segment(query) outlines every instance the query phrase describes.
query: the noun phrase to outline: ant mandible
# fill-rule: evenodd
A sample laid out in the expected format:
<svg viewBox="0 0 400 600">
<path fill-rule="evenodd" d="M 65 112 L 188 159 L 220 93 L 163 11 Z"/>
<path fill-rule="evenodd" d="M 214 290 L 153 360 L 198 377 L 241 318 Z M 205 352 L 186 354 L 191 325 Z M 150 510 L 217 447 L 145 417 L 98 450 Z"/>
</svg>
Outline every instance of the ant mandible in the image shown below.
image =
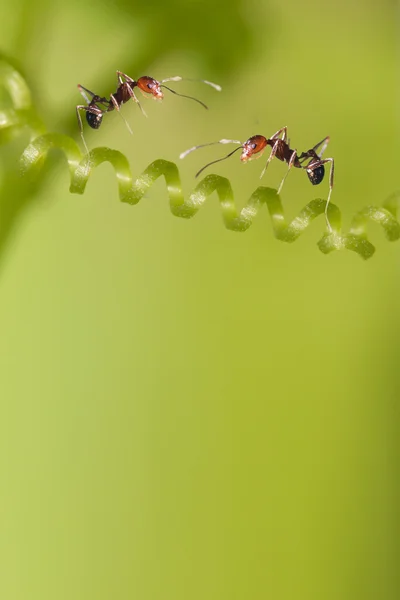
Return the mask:
<svg viewBox="0 0 400 600">
<path fill-rule="evenodd" d="M 179 76 L 167 78 L 160 81 L 148 76 L 141 77 L 136 81 L 120 71 L 117 71 L 118 86 L 116 92 L 110 95 L 110 99 L 98 96 L 78 83 L 77 87 L 87 103 L 87 105 L 76 105 L 76 111 L 77 117 L 83 143 L 88 153 L 88 148 L 84 139 L 82 119 L 79 111 L 85 111 L 87 122 L 91 128 L 98 129 L 102 122 L 104 114 L 116 110 L 120 113 L 120 107 L 131 99 L 138 104 L 143 114 L 147 116 L 134 92 L 136 86 L 147 97 L 151 96 L 155 99 L 162 100 L 164 96 L 162 88 L 166 89 L 176 95 L 193 100 L 198 103 L 206 109 L 209 109 L 203 102 L 194 97 L 181 94 L 163 84 L 166 82 L 173 81 L 181 81 L 185 79 Z M 206 80 L 198 80 L 212 87 L 218 91 L 221 91 L 221 86 Z M 131 134 L 132 132 L 128 122 L 123 118 Z M 186 79 L 192 82 L 197 80 Z"/>
<path fill-rule="evenodd" d="M 310 181 L 314 185 L 318 185 L 323 181 L 325 173 L 325 164 L 330 163 L 329 193 L 325 209 L 325 214 L 327 225 L 330 232 L 332 229 L 328 217 L 328 207 L 333 187 L 334 179 L 334 158 L 321 159 L 330 139 L 329 135 L 309 150 L 298 155 L 296 150 L 290 148 L 290 143 L 287 137 L 287 127 L 283 127 L 269 138 L 259 135 L 254 135 L 244 142 L 237 140 L 224 139 L 214 142 L 195 146 L 180 154 L 181 159 L 185 158 L 188 154 L 200 148 L 215 144 L 228 144 L 233 143 L 241 145 L 224 157 L 213 161 L 207 164 L 196 173 L 196 178 L 207 168 L 211 165 L 227 159 L 239 150 L 242 150 L 241 161 L 246 162 L 261 156 L 267 146 L 271 146 L 272 150 L 267 160 L 267 162 L 260 176 L 262 178 L 269 164 L 274 157 L 288 164 L 288 169 L 279 186 L 278 191 L 278 195 L 280 193 L 287 175 L 292 167 L 304 169 Z M 308 160 L 307 164 L 303 164 Z"/>
</svg>

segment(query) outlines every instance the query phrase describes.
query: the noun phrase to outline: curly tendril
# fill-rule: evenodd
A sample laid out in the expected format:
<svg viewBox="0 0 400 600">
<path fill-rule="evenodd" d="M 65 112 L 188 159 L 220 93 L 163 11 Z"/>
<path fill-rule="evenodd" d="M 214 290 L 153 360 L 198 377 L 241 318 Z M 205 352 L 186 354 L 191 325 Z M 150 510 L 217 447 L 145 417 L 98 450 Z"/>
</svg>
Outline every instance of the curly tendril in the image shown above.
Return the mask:
<svg viewBox="0 0 400 600">
<path fill-rule="evenodd" d="M 233 231 L 242 232 L 249 228 L 263 205 L 267 206 L 276 239 L 286 242 L 294 242 L 317 217 L 321 216 L 325 222 L 325 200 L 317 199 L 309 202 L 291 222 L 287 223 L 280 198 L 275 189 L 260 186 L 254 191 L 245 207 L 239 213 L 235 203 L 233 191 L 228 179 L 214 174 L 206 176 L 185 199 L 182 189 L 178 166 L 174 163 L 160 159 L 153 162 L 134 181 L 128 160 L 121 152 L 104 147 L 97 147 L 84 156 L 75 141 L 71 137 L 55 133 L 46 133 L 43 124 L 32 107 L 30 91 L 21 75 L 8 62 L 0 61 L 0 82 L 7 91 L 13 107 L 0 112 L 0 143 L 26 128 L 30 130 L 30 142 L 20 158 L 21 172 L 36 178 L 50 150 L 56 148 L 63 152 L 67 160 L 70 176 L 70 193 L 84 194 L 87 183 L 94 169 L 104 162 L 109 162 L 114 167 L 120 200 L 131 205 L 137 204 L 159 177 L 164 177 L 170 202 L 170 211 L 177 217 L 192 218 L 215 191 L 217 194 L 225 227 Z M 356 252 L 365 260 L 374 254 L 375 248 L 367 238 L 367 225 L 370 220 L 380 225 L 389 241 L 400 239 L 400 225 L 396 218 L 400 197 L 400 193 L 396 192 L 385 201 L 382 207 L 368 206 L 354 216 L 349 233 L 341 233 L 341 214 L 339 208 L 331 203 L 328 209 L 332 232 L 325 233 L 318 243 L 319 249 L 325 254 L 338 250 L 346 249 Z"/>
</svg>

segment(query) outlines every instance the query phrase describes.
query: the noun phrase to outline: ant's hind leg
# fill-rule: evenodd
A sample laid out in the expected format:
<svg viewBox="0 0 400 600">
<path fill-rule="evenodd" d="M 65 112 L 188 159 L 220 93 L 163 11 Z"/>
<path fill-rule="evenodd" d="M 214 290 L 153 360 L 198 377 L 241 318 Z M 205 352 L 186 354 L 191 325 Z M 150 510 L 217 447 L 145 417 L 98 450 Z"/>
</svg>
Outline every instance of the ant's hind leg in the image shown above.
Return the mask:
<svg viewBox="0 0 400 600">
<path fill-rule="evenodd" d="M 309 158 L 317 160 L 317 161 L 321 159 L 324 152 L 330 140 L 330 136 L 328 136 L 308 151 L 304 152 L 298 157 L 300 162 L 302 163 Z M 321 145 L 322 147 L 318 153 L 317 150 Z"/>
<path fill-rule="evenodd" d="M 313 147 L 312 150 L 316 152 L 319 157 L 321 158 L 326 149 L 327 146 L 330 140 L 330 136 L 327 136 L 320 142 Z M 318 153 L 317 150 L 321 145 L 322 147 Z"/>
<path fill-rule="evenodd" d="M 109 99 L 108 101 L 107 98 L 98 96 L 80 84 L 77 85 L 79 91 L 89 106 L 93 106 L 93 104 L 95 104 L 99 103 L 108 106 L 110 105 Z"/>
<path fill-rule="evenodd" d="M 96 94 L 95 94 L 80 84 L 77 85 L 79 91 L 87 103 L 90 104 L 90 103 L 96 96 Z"/>
</svg>

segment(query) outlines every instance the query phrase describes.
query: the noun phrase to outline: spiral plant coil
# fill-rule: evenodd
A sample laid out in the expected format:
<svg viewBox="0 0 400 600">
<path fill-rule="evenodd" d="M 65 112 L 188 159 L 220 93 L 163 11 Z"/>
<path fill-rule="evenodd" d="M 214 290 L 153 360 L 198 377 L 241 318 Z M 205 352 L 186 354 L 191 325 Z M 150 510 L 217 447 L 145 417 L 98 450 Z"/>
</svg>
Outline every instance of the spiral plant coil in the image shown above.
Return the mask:
<svg viewBox="0 0 400 600">
<path fill-rule="evenodd" d="M 232 187 L 227 178 L 212 174 L 207 176 L 196 186 L 187 199 L 183 195 L 178 167 L 174 163 L 160 159 L 150 164 L 134 181 L 128 161 L 121 152 L 104 147 L 98 147 L 83 156 L 75 141 L 71 137 L 55 133 L 47 133 L 32 104 L 30 90 L 20 73 L 5 60 L 0 60 L 0 85 L 4 87 L 11 101 L 12 107 L 0 111 L 0 143 L 5 143 L 21 131 L 28 129 L 30 133 L 30 143 L 23 152 L 20 161 L 22 175 L 37 177 L 51 148 L 58 148 L 65 154 L 70 172 L 70 193 L 83 194 L 93 169 L 104 162 L 110 162 L 115 170 L 120 200 L 133 205 L 137 203 L 161 175 L 165 178 L 172 215 L 189 219 L 194 216 L 213 192 L 217 192 L 224 223 L 228 229 L 239 232 L 247 231 L 263 205 L 266 204 L 272 223 L 273 231 L 277 239 L 287 242 L 294 242 L 314 219 L 320 216 L 324 219 L 326 200 L 316 199 L 308 203 L 290 223 L 286 222 L 280 197 L 275 189 L 260 186 L 254 191 L 245 207 L 239 213 L 236 207 Z M 397 191 L 383 203 L 382 207 L 368 206 L 354 216 L 349 233 L 341 233 L 341 212 L 332 202 L 329 206 L 329 218 L 333 231 L 325 233 L 318 243 L 319 248 L 325 255 L 335 250 L 347 249 L 356 252 L 364 259 L 370 258 L 376 250 L 367 237 L 367 222 L 371 221 L 381 225 L 387 240 L 392 241 L 400 239 L 400 225 L 396 218 L 400 195 Z"/>
</svg>

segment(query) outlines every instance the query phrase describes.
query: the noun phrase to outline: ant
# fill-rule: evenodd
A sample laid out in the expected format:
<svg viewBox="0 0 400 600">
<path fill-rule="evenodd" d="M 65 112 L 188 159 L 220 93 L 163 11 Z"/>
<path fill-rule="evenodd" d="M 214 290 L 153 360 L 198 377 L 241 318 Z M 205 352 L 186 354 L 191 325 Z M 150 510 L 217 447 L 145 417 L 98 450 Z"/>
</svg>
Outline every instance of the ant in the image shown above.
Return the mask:
<svg viewBox="0 0 400 600">
<path fill-rule="evenodd" d="M 86 116 L 86 120 L 90 127 L 94 129 L 99 129 L 103 119 L 103 115 L 114 110 L 120 111 L 120 107 L 131 99 L 138 105 L 144 115 L 147 116 L 134 92 L 136 86 L 144 95 L 148 97 L 152 96 L 155 100 L 162 100 L 164 96 L 162 88 L 166 89 L 176 95 L 194 100 L 206 109 L 209 109 L 203 102 L 194 97 L 181 94 L 163 84 L 166 82 L 173 81 L 181 81 L 185 79 L 179 76 L 167 78 L 160 81 L 148 76 L 142 76 L 136 81 L 120 71 L 117 71 L 118 86 L 116 92 L 110 95 L 110 99 L 98 96 L 78 83 L 77 87 L 87 103 L 87 105 L 76 105 L 76 111 L 77 117 L 83 143 L 87 152 L 89 151 L 83 136 L 83 128 L 80 110 L 85 111 Z M 206 80 L 199 80 L 219 91 L 221 91 L 221 86 Z M 132 131 L 127 120 L 123 117 L 129 131 L 132 135 Z"/>
<path fill-rule="evenodd" d="M 274 157 L 288 164 L 288 169 L 279 186 L 278 191 L 278 195 L 280 193 L 287 175 L 292 167 L 304 169 L 310 181 L 313 185 L 317 185 L 321 183 L 324 178 L 325 172 L 325 164 L 330 163 L 329 193 L 325 209 L 325 214 L 327 225 L 330 232 L 332 229 L 328 217 L 328 208 L 334 181 L 334 158 L 321 159 L 330 139 L 329 135 L 309 150 L 298 155 L 296 150 L 290 149 L 290 142 L 287 137 L 287 127 L 283 127 L 269 138 L 259 135 L 254 135 L 244 142 L 237 140 L 224 139 L 206 144 L 195 146 L 180 154 L 181 159 L 185 158 L 188 154 L 200 148 L 215 144 L 228 144 L 233 143 L 241 145 L 224 157 L 213 161 L 207 164 L 196 173 L 196 178 L 207 168 L 211 165 L 224 160 L 230 157 L 239 150 L 242 150 L 241 161 L 246 162 L 261 156 L 267 146 L 271 146 L 272 150 L 267 160 L 267 162 L 261 174 L 260 179 L 262 178 L 269 164 Z M 309 161 L 305 165 L 305 161 Z M 319 152 L 316 151 L 320 148 Z"/>
</svg>

